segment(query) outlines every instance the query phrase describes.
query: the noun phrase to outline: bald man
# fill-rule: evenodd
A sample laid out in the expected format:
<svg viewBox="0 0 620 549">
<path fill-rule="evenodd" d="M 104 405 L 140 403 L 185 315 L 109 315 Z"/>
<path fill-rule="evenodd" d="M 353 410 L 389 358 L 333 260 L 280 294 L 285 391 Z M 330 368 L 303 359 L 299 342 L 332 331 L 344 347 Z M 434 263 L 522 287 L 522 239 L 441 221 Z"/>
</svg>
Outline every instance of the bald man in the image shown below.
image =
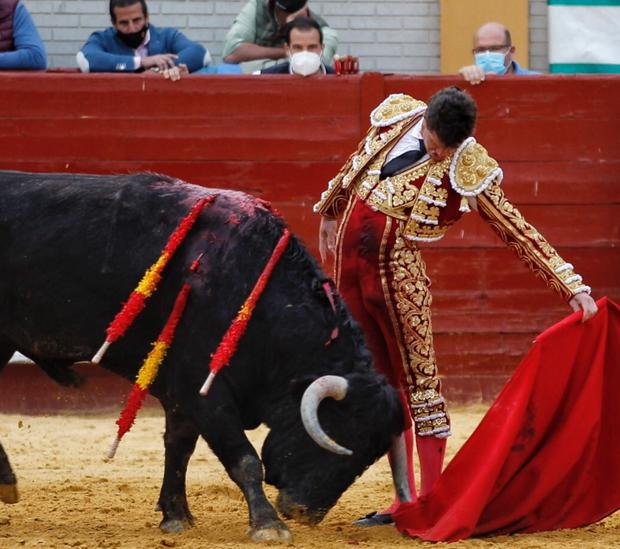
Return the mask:
<svg viewBox="0 0 620 549">
<path fill-rule="evenodd" d="M 473 48 L 472 52 L 475 59 L 475 64 L 462 67 L 459 72 L 468 83 L 476 85 L 484 81 L 486 74 L 495 74 L 499 75 L 514 74 L 519 75 L 539 73 L 522 68 L 513 58 L 516 48 L 512 44 L 510 32 L 503 24 L 495 22 L 488 22 L 481 26 L 474 35 Z"/>
</svg>

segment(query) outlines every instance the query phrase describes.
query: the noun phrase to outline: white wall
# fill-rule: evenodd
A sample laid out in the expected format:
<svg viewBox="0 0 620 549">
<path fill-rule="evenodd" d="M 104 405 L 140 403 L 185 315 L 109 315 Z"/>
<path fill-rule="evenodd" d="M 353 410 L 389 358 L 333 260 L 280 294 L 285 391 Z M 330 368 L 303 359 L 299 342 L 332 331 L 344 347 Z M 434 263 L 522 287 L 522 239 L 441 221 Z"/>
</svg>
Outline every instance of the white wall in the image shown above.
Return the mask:
<svg viewBox="0 0 620 549">
<path fill-rule="evenodd" d="M 331 26 L 338 30 L 341 40 L 340 53 L 360 56 L 361 70 L 408 73 L 435 73 L 439 71 L 439 0 L 310 0 L 311 7 L 325 18 Z M 23 0 L 30 11 L 46 45 L 51 67 L 75 67 L 75 54 L 91 32 L 109 26 L 108 2 L 104 0 Z M 193 39 L 202 43 L 210 50 L 216 62 L 221 61 L 221 52 L 225 34 L 245 0 L 218 1 L 198 0 L 147 0 L 152 21 L 155 25 L 176 27 Z M 547 0 L 530 0 L 530 69 L 547 70 Z"/>
</svg>

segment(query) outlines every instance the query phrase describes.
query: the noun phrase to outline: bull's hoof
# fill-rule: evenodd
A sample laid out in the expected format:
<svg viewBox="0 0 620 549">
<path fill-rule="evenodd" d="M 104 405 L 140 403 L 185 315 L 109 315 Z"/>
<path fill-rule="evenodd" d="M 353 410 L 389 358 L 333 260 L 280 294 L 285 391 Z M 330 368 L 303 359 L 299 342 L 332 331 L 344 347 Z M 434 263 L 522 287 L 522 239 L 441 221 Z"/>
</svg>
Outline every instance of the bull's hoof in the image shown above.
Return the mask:
<svg viewBox="0 0 620 549">
<path fill-rule="evenodd" d="M 287 526 L 283 523 L 279 521 L 275 521 L 258 528 L 250 528 L 248 531 L 248 535 L 251 540 L 255 542 L 276 542 L 291 543 L 293 539 L 292 535 Z"/>
<path fill-rule="evenodd" d="M 18 492 L 16 484 L 0 484 L 0 501 L 5 502 L 3 503 L 13 504 L 18 502 L 19 498 Z"/>
<path fill-rule="evenodd" d="M 191 522 L 186 520 L 172 519 L 165 519 L 160 523 L 159 527 L 162 532 L 167 533 L 174 534 L 181 533 L 188 529 L 192 526 Z"/>
</svg>

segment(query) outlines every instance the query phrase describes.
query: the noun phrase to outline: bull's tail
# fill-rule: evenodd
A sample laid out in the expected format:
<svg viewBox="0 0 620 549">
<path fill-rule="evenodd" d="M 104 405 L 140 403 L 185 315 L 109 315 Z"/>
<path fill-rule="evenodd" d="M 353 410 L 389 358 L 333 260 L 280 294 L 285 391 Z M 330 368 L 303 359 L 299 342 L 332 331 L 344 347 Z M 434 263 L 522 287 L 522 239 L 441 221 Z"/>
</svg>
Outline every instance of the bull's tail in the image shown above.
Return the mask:
<svg viewBox="0 0 620 549">
<path fill-rule="evenodd" d="M 83 376 L 74 371 L 72 367 L 73 362 L 65 360 L 34 360 L 33 362 L 53 380 L 62 386 L 69 387 L 79 387 L 83 384 L 84 380 Z M 0 373 L 9 362 L 14 353 L 14 349 L 6 353 L 0 353 Z"/>
<path fill-rule="evenodd" d="M 48 376 L 59 384 L 66 387 L 72 387 L 76 388 L 81 386 L 84 382 L 84 377 L 73 370 L 72 366 L 72 362 L 68 361 L 37 361 L 36 363 Z"/>
<path fill-rule="evenodd" d="M 15 348 L 9 340 L 0 334 L 0 374 L 15 352 Z"/>
</svg>

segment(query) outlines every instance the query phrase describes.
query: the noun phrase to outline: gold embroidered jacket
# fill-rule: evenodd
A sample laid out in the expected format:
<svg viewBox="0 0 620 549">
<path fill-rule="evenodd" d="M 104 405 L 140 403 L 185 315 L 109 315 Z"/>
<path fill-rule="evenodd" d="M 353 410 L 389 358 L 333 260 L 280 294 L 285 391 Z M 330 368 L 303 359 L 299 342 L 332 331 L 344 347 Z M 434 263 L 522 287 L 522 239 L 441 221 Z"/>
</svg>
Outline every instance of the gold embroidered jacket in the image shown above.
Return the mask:
<svg viewBox="0 0 620 549">
<path fill-rule="evenodd" d="M 343 211 L 352 195 L 356 195 L 370 207 L 400 221 L 402 233 L 409 241 L 435 241 L 443 237 L 449 227 L 475 204 L 479 213 L 527 266 L 567 301 L 580 292 L 590 292 L 590 287 L 583 285 L 581 276 L 575 273 L 571 264 L 564 261 L 554 249 L 505 197 L 500 186 L 503 174 L 497 163 L 473 137 L 466 139 L 452 156 L 438 162 L 429 159 L 399 174 L 380 180 L 380 170 L 389 152 L 402 136 L 419 121 L 426 108 L 426 104 L 403 94 L 393 94 L 381 103 L 370 115 L 371 126 L 367 134 L 322 195 L 314 210 L 324 216 L 336 217 Z"/>
</svg>

